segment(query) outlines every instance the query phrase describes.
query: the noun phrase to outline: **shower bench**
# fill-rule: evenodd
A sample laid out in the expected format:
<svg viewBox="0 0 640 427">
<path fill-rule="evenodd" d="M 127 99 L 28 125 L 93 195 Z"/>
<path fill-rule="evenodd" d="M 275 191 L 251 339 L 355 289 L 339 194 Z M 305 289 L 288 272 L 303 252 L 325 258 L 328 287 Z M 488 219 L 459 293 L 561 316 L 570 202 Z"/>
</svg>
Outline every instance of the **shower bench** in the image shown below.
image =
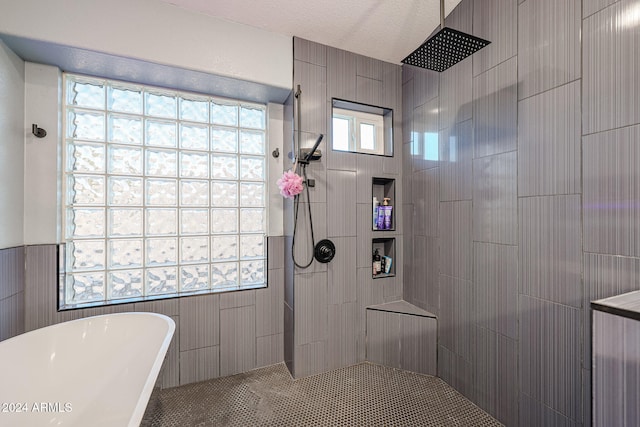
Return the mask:
<svg viewBox="0 0 640 427">
<path fill-rule="evenodd" d="M 366 360 L 387 366 L 430 375 L 436 375 L 437 328 L 437 320 L 435 315 L 403 300 L 400 300 L 366 307 Z"/>
</svg>

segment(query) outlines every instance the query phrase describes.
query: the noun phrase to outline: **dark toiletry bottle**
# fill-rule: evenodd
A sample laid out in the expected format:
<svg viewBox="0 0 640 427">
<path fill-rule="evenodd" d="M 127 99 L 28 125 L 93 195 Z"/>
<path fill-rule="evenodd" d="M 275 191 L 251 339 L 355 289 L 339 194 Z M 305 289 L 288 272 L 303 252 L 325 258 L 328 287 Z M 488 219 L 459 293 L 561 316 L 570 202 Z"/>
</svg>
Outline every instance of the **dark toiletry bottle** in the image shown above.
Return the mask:
<svg viewBox="0 0 640 427">
<path fill-rule="evenodd" d="M 378 249 L 376 249 L 373 256 L 373 275 L 378 275 L 382 271 L 381 264 L 381 257 L 379 253 Z"/>
</svg>

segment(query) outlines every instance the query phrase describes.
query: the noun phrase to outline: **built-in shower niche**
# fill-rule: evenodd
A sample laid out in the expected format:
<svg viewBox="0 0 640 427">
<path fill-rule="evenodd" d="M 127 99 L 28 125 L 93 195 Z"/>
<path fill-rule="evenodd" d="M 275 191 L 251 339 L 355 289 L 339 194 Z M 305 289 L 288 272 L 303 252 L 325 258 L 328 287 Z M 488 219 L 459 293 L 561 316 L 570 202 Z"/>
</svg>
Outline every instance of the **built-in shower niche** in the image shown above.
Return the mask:
<svg viewBox="0 0 640 427">
<path fill-rule="evenodd" d="M 388 273 L 383 272 L 378 274 L 374 274 L 373 277 L 374 279 L 378 279 L 390 277 L 395 277 L 396 273 L 396 266 L 397 262 L 396 257 L 396 242 L 395 238 L 391 237 L 386 237 L 384 238 L 376 238 L 372 239 L 372 257 L 377 249 L 380 256 L 388 256 L 391 260 L 391 267 Z"/>
<path fill-rule="evenodd" d="M 395 188 L 395 179 L 391 178 L 373 177 L 372 180 L 372 212 L 373 210 L 373 198 L 375 197 L 382 207 L 385 198 L 389 198 L 389 203 L 393 208 L 391 214 L 391 226 L 387 229 L 375 228 L 372 218 L 372 231 L 395 231 L 397 210 Z"/>
</svg>

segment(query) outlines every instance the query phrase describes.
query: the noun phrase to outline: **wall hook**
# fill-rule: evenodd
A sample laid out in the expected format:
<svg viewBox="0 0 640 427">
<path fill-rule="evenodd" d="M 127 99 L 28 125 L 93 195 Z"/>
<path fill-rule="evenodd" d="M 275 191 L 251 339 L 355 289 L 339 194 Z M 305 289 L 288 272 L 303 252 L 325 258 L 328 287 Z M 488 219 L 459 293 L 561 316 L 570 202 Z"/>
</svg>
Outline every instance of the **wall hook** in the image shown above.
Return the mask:
<svg viewBox="0 0 640 427">
<path fill-rule="evenodd" d="M 280 154 L 279 149 L 280 148 L 276 148 L 276 149 L 272 151 L 272 155 L 274 158 L 278 158 Z"/>
<path fill-rule="evenodd" d="M 47 134 L 46 130 L 43 129 L 38 127 L 37 124 L 32 124 L 32 132 L 36 137 L 40 138 L 44 138 Z"/>
</svg>

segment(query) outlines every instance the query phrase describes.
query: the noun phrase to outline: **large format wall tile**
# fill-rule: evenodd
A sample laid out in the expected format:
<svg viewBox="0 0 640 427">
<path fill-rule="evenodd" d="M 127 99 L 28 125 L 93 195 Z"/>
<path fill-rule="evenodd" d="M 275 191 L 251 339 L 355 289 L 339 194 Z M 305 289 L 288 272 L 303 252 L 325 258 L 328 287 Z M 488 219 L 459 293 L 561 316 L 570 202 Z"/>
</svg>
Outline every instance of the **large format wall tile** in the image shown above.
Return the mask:
<svg viewBox="0 0 640 427">
<path fill-rule="evenodd" d="M 439 83 L 440 73 L 433 71 L 405 65 L 405 67 L 413 70 L 413 76 L 415 90 L 414 95 L 412 98 L 413 102 L 412 108 L 422 105 L 433 99 L 438 97 L 439 91 Z"/>
<path fill-rule="evenodd" d="M 583 18 L 586 18 L 591 15 L 602 10 L 603 9 L 615 3 L 620 0 L 583 0 Z"/>
<path fill-rule="evenodd" d="M 567 194 L 581 193 L 581 148 L 580 81 L 576 81 L 520 101 L 518 107 L 518 190 L 520 196 Z"/>
<path fill-rule="evenodd" d="M 473 123 L 471 119 L 455 125 L 451 128 L 445 129 L 440 131 L 439 155 L 440 167 L 440 201 L 469 200 L 472 198 L 473 163 Z"/>
<path fill-rule="evenodd" d="M 189 350 L 180 352 L 180 385 L 184 385 L 216 378 L 220 376 L 219 363 L 219 346 L 213 346 Z"/>
<path fill-rule="evenodd" d="M 332 239 L 336 247 L 336 257 L 328 264 L 327 271 L 328 304 L 340 304 L 357 301 L 357 269 L 356 267 L 357 241 L 355 237 L 341 237 Z"/>
<path fill-rule="evenodd" d="M 511 152 L 473 160 L 473 235 L 475 241 L 508 244 L 517 244 L 517 161 L 516 152 Z"/>
<path fill-rule="evenodd" d="M 472 201 L 459 201 L 457 202 L 441 202 L 439 211 L 440 249 L 440 273 L 453 277 L 468 280 L 472 280 L 472 260 L 473 256 L 472 241 Z"/>
<path fill-rule="evenodd" d="M 303 131 L 317 134 L 322 133 L 326 133 L 326 127 L 327 123 L 326 116 L 326 67 L 311 64 L 304 61 L 294 60 L 294 87 L 301 86 L 301 91 L 299 100 L 300 112 L 301 130 Z M 297 131 L 297 119 L 294 126 Z M 298 113 L 296 105 L 296 114 Z"/>
<path fill-rule="evenodd" d="M 445 347 L 439 345 L 438 350 L 438 376 L 454 388 L 460 393 L 469 399 L 475 401 L 474 372 L 474 365 L 473 363 L 454 353 Z"/>
<path fill-rule="evenodd" d="M 220 343 L 220 322 L 219 318 L 220 304 L 220 295 L 207 295 L 183 298 L 180 299 L 180 351 L 189 350 L 217 345 Z"/>
<path fill-rule="evenodd" d="M 438 129 L 450 128 L 456 123 L 462 122 L 471 118 L 473 113 L 472 102 L 473 98 L 472 83 L 472 58 L 467 58 L 448 69 L 440 74 L 439 105 L 439 125 Z"/>
<path fill-rule="evenodd" d="M 327 93 L 328 97 L 327 101 L 331 101 L 331 98 L 335 98 L 347 100 L 356 100 L 356 55 L 349 52 L 331 47 L 327 47 Z"/>
<path fill-rule="evenodd" d="M 326 340 L 327 336 L 327 273 L 311 273 L 309 274 L 300 274 L 296 275 L 295 303 L 295 325 L 294 329 L 296 346 Z"/>
<path fill-rule="evenodd" d="M 555 410 L 521 392 L 519 397 L 520 427 L 560 426 L 565 427 L 580 427 L 582 423 L 572 420 Z"/>
<path fill-rule="evenodd" d="M 422 170 L 439 166 L 439 144 L 438 121 L 438 98 L 435 98 L 415 108 L 413 112 L 413 135 L 411 139 L 411 153 L 413 160 L 413 171 Z"/>
<path fill-rule="evenodd" d="M 520 290 L 522 294 L 580 308 L 582 304 L 582 284 L 581 280 L 582 264 L 580 221 L 580 196 L 553 196 L 521 198 L 519 207 L 520 223 L 519 259 L 520 283 Z"/>
<path fill-rule="evenodd" d="M 440 312 L 438 320 L 438 329 L 439 345 L 447 348 L 467 361 L 473 361 L 475 337 L 475 293 L 473 283 L 449 277 L 444 275 L 440 275 Z"/>
<path fill-rule="evenodd" d="M 335 171 L 329 170 L 327 173 L 327 234 L 329 237 L 350 236 L 355 236 L 356 228 L 356 172 L 344 171 Z"/>
<path fill-rule="evenodd" d="M 583 137 L 583 161 L 584 187 L 583 191 L 584 251 L 632 256 L 640 257 L 640 168 L 640 126 L 633 126 Z"/>
<path fill-rule="evenodd" d="M 474 156 L 476 158 L 515 150 L 517 145 L 517 59 L 515 57 L 479 75 L 473 79 Z"/>
<path fill-rule="evenodd" d="M 638 38 L 640 34 L 640 28 L 637 24 L 638 3 L 634 1 L 621 1 L 585 19 L 583 25 L 583 106 L 582 119 L 584 127 L 584 135 L 620 127 L 640 123 L 640 86 L 636 84 L 640 66 L 638 59 Z"/>
<path fill-rule="evenodd" d="M 21 245 L 21 247 L 2 249 L 0 251 L 0 300 L 24 291 L 25 283 L 24 255 L 25 249 Z"/>
<path fill-rule="evenodd" d="M 437 236 L 438 232 L 438 205 L 439 197 L 438 174 L 438 168 L 414 172 L 413 187 L 413 204 L 414 208 L 413 229 L 415 235 Z"/>
<path fill-rule="evenodd" d="M 476 380 L 475 385 L 475 396 L 477 404 L 488 412 L 492 414 L 500 421 L 508 426 L 514 426 L 518 424 L 518 374 L 517 363 L 518 359 L 517 352 L 518 347 L 516 341 L 479 326 L 476 330 L 475 369 Z"/>
<path fill-rule="evenodd" d="M 414 245 L 414 256 L 412 260 L 412 265 L 414 270 L 414 274 L 412 290 L 412 295 L 416 305 L 425 309 L 437 315 L 439 312 L 439 270 L 438 266 L 439 258 L 438 254 L 439 250 L 439 239 L 434 237 L 415 236 Z"/>
<path fill-rule="evenodd" d="M 328 331 L 326 355 L 327 359 L 328 369 L 335 369 L 356 364 L 358 360 L 357 341 L 359 332 L 357 323 L 358 305 L 355 301 L 342 304 L 330 304 L 328 307 Z"/>
<path fill-rule="evenodd" d="M 568 83 L 580 77 L 581 66 L 580 62 L 581 12 L 581 0 L 539 0 L 537 1 L 526 1 L 518 6 L 518 77 L 519 87 L 518 94 L 520 100 L 547 90 Z"/>
<path fill-rule="evenodd" d="M 581 421 L 582 416 L 580 336 L 582 328 L 580 310 L 570 307 L 525 296 L 520 296 L 521 315 L 520 320 L 519 361 L 521 385 L 521 392 L 572 420 Z"/>
<path fill-rule="evenodd" d="M 268 270 L 268 277 L 269 283 L 268 288 L 255 290 L 256 328 L 256 336 L 258 337 L 284 333 L 284 328 L 283 324 L 284 318 L 284 269 Z"/>
<path fill-rule="evenodd" d="M 518 339 L 518 247 L 514 246 L 475 242 L 474 247 L 474 274 L 476 290 L 475 303 L 477 310 L 477 324 L 483 327 L 514 339 Z"/>
<path fill-rule="evenodd" d="M 294 59 L 317 65 L 326 66 L 327 47 L 324 45 L 297 37 L 293 38 Z"/>
<path fill-rule="evenodd" d="M 232 309 L 220 310 L 220 375 L 225 376 L 248 371 L 256 368 L 256 339 L 255 306 L 247 306 Z"/>
<path fill-rule="evenodd" d="M 517 0 L 473 0 L 473 35 L 490 41 L 491 43 L 473 55 L 473 72 L 475 76 L 495 66 L 516 54 L 517 44 Z"/>
</svg>

